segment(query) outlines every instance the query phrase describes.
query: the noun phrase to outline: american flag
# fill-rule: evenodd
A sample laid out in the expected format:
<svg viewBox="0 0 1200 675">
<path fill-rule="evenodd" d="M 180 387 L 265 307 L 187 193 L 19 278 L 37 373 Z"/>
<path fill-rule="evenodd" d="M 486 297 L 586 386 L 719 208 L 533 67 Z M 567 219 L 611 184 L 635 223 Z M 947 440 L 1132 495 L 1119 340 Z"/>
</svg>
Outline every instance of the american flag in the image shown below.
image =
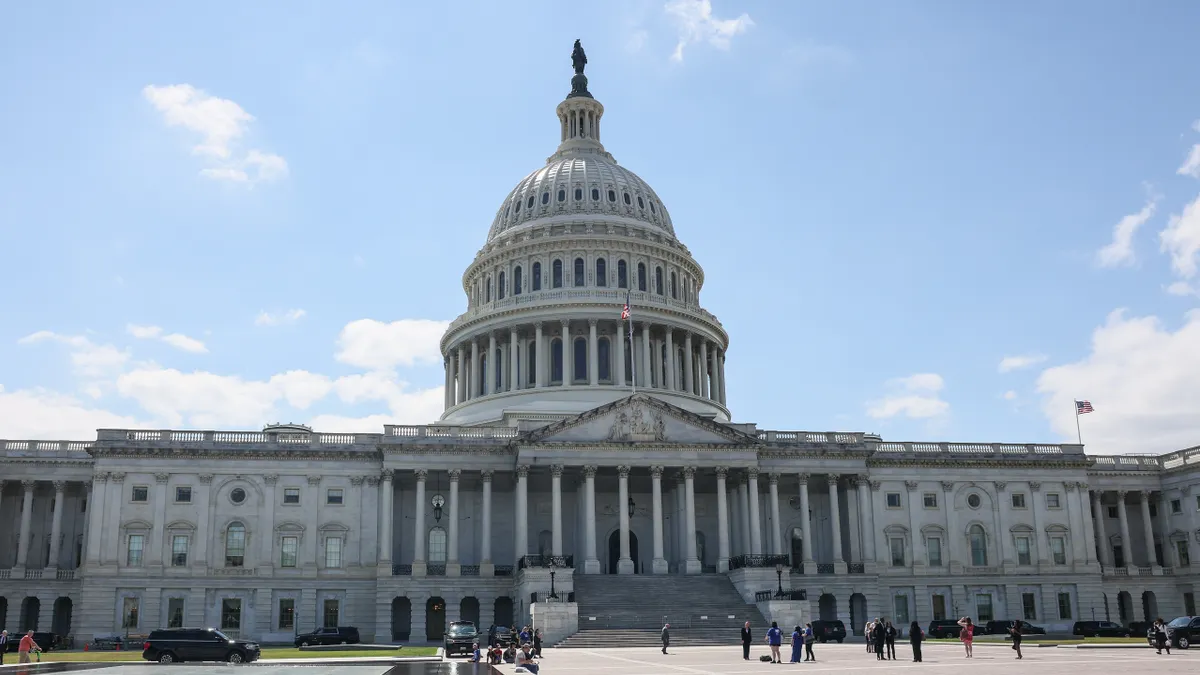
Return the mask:
<svg viewBox="0 0 1200 675">
<path fill-rule="evenodd" d="M 1091 413 L 1095 411 L 1090 401 L 1082 400 L 1084 401 L 1076 400 L 1075 403 L 1076 407 L 1077 415 Z"/>
<path fill-rule="evenodd" d="M 629 298 L 629 294 L 627 291 L 627 298 L 622 310 L 621 317 L 622 320 L 626 320 L 630 318 L 631 314 L 630 309 Z"/>
</svg>

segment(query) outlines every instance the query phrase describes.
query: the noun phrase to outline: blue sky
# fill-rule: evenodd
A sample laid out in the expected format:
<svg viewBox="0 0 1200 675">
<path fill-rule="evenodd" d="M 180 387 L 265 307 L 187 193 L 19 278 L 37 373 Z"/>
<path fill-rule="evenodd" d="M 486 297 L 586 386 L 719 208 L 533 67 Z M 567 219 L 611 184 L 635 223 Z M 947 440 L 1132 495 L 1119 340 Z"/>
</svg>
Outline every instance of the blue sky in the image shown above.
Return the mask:
<svg viewBox="0 0 1200 675">
<path fill-rule="evenodd" d="M 618 160 L 650 182 L 670 209 L 678 234 L 707 272 L 701 299 L 731 333 L 727 387 L 734 418 L 774 429 L 875 431 L 890 439 L 1037 442 L 1074 438 L 1073 397 L 1091 399 L 1097 411 L 1082 420 L 1091 452 L 1163 452 L 1199 444 L 1200 376 L 1200 149 L 1200 63 L 1194 57 L 1196 3 L 741 2 L 733 0 L 619 0 L 613 3 L 204 3 L 25 3 L 0 9 L 0 63 L 7 75 L 0 107 L 0 249 L 6 253 L 0 314 L 0 437 L 86 439 L 103 426 L 255 428 L 272 421 L 308 421 L 325 430 L 378 431 L 381 424 L 430 422 L 440 411 L 442 373 L 435 343 L 443 325 L 466 307 L 460 280 L 508 190 L 553 151 L 559 133 L 553 109 L 569 89 L 571 42 L 580 37 L 588 51 L 590 90 L 606 105 L 605 144 Z"/>
</svg>

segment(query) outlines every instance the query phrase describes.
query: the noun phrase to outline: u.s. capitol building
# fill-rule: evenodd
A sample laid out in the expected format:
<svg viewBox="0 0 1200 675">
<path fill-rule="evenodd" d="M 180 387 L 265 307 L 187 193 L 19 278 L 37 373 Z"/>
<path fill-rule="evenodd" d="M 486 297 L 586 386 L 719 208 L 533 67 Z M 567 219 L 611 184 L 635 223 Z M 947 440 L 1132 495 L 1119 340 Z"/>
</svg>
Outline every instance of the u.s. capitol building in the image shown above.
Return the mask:
<svg viewBox="0 0 1200 675">
<path fill-rule="evenodd" d="M 631 588 L 676 588 L 679 598 L 643 597 L 651 615 L 657 601 L 687 615 L 690 599 L 726 584 L 734 617 L 782 589 L 810 618 L 841 619 L 857 633 L 868 616 L 888 616 L 898 624 L 970 615 L 977 621 L 1020 618 L 1054 629 L 1081 619 L 1142 620 L 1194 613 L 1200 522 L 1200 447 L 1161 456 L 1091 456 L 1078 444 L 892 442 L 866 432 L 767 431 L 733 419 L 725 401 L 729 333 L 701 303 L 705 272 L 679 239 L 665 204 L 646 182 L 616 162 L 602 144 L 604 107 L 589 94 L 579 49 L 571 93 L 556 107 L 560 144 L 544 165 L 520 180 L 503 200 L 482 248 L 462 276 L 468 306 L 440 340 L 445 362 L 445 413 L 433 426 L 385 426 L 380 433 L 320 433 L 292 424 L 255 431 L 100 430 L 93 442 L 0 440 L 0 622 L 9 630 L 32 628 L 77 636 L 136 634 L 167 626 L 213 626 L 262 641 L 284 640 L 320 625 L 355 625 L 367 640 L 436 641 L 448 620 L 471 619 L 483 626 L 528 623 L 531 602 L 556 601 L 571 612 L 566 631 L 596 626 L 596 598 Z M 659 574 L 672 585 L 636 586 Z M 621 316 L 629 295 L 632 325 Z"/>
</svg>

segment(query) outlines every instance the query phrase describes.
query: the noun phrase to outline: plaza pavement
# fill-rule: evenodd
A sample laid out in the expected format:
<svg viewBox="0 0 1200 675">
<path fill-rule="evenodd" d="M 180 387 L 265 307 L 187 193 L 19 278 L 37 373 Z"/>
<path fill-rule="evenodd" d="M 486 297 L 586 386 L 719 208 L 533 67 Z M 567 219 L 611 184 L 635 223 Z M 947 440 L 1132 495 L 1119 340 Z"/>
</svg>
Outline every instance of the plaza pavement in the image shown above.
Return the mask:
<svg viewBox="0 0 1200 675">
<path fill-rule="evenodd" d="M 587 649 L 546 649 L 541 660 L 541 675 L 746 675 L 766 672 L 843 673 L 965 673 L 1027 673 L 1051 675 L 1076 670 L 1090 674 L 1125 673 L 1135 670 L 1140 674 L 1200 673 L 1200 650 L 1173 650 L 1171 656 L 1155 654 L 1151 648 L 1078 648 L 1030 647 L 1023 649 L 1024 658 L 1018 661 L 1009 645 L 987 646 L 976 644 L 974 657 L 968 661 L 960 644 L 925 644 L 923 662 L 913 664 L 909 643 L 896 643 L 897 660 L 882 662 L 865 653 L 865 645 L 857 643 L 818 645 L 814 650 L 818 662 L 790 664 L 788 650 L 783 651 L 785 663 L 777 665 L 757 661 L 758 656 L 770 653 L 766 645 L 755 645 L 751 651 L 751 661 L 742 660 L 740 643 L 726 647 L 692 647 L 672 649 L 664 656 L 657 648 Z M 506 675 L 514 671 L 514 666 L 506 665 L 499 668 Z"/>
</svg>

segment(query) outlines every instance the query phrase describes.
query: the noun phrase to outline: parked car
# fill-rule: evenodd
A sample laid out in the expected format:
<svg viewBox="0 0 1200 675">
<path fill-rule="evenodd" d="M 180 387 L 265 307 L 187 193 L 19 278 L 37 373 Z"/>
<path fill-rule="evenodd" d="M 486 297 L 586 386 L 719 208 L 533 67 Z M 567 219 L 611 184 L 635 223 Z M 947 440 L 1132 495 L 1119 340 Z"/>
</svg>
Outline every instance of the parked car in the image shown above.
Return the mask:
<svg viewBox="0 0 1200 675">
<path fill-rule="evenodd" d="M 1135 637 L 1139 635 L 1144 635 L 1148 633 L 1149 629 L 1153 626 L 1153 622 L 1137 621 L 1133 621 L 1128 626 L 1132 637 Z"/>
<path fill-rule="evenodd" d="M 470 621 L 455 621 L 450 623 L 444 637 L 444 647 L 446 656 L 451 656 L 457 653 L 470 654 L 474 645 L 479 641 L 478 631 L 474 623 Z"/>
<path fill-rule="evenodd" d="M 324 627 L 311 632 L 297 635 L 294 639 L 294 646 L 303 647 L 315 645 L 357 644 L 361 642 L 358 627 Z"/>
<path fill-rule="evenodd" d="M 223 661 L 231 663 L 240 663 L 256 661 L 260 657 L 261 651 L 257 642 L 230 638 L 215 628 L 199 629 L 176 628 L 152 631 L 143 645 L 143 659 L 163 663 L 190 661 Z"/>
<path fill-rule="evenodd" d="M 1072 634 L 1084 637 L 1130 637 L 1132 633 L 1130 629 L 1110 621 L 1078 621 L 1073 624 Z"/>
<path fill-rule="evenodd" d="M 46 632 L 35 632 L 33 636 L 34 642 L 44 651 L 49 651 L 58 648 L 61 640 L 60 636 L 54 633 Z M 19 647 L 19 641 L 24 636 L 24 632 L 10 632 L 9 636 L 9 640 L 6 646 L 6 652 L 17 652 Z"/>
<path fill-rule="evenodd" d="M 1012 620 L 996 620 L 987 622 L 985 626 L 986 634 L 997 635 L 1009 635 L 1009 632 L 1015 622 Z M 1021 635 L 1045 635 L 1046 631 L 1044 628 L 1022 621 L 1021 630 Z"/>
<path fill-rule="evenodd" d="M 932 620 L 927 629 L 926 634 L 928 638 L 958 638 L 961 631 L 961 627 L 955 619 Z"/>
<path fill-rule="evenodd" d="M 514 640 L 515 636 L 511 628 L 504 626 L 493 626 L 489 629 L 488 636 L 488 646 L 494 645 L 498 642 L 502 645 L 506 645 L 510 643 Z"/>
<path fill-rule="evenodd" d="M 846 629 L 844 623 L 839 620 L 818 620 L 812 622 L 813 633 L 819 642 L 824 643 L 828 641 L 835 641 L 839 643 L 843 642 L 847 635 Z"/>
<path fill-rule="evenodd" d="M 1180 649 L 1189 649 L 1191 645 L 1200 639 L 1200 616 L 1183 616 L 1172 620 L 1167 625 L 1170 638 L 1172 645 Z"/>
</svg>

